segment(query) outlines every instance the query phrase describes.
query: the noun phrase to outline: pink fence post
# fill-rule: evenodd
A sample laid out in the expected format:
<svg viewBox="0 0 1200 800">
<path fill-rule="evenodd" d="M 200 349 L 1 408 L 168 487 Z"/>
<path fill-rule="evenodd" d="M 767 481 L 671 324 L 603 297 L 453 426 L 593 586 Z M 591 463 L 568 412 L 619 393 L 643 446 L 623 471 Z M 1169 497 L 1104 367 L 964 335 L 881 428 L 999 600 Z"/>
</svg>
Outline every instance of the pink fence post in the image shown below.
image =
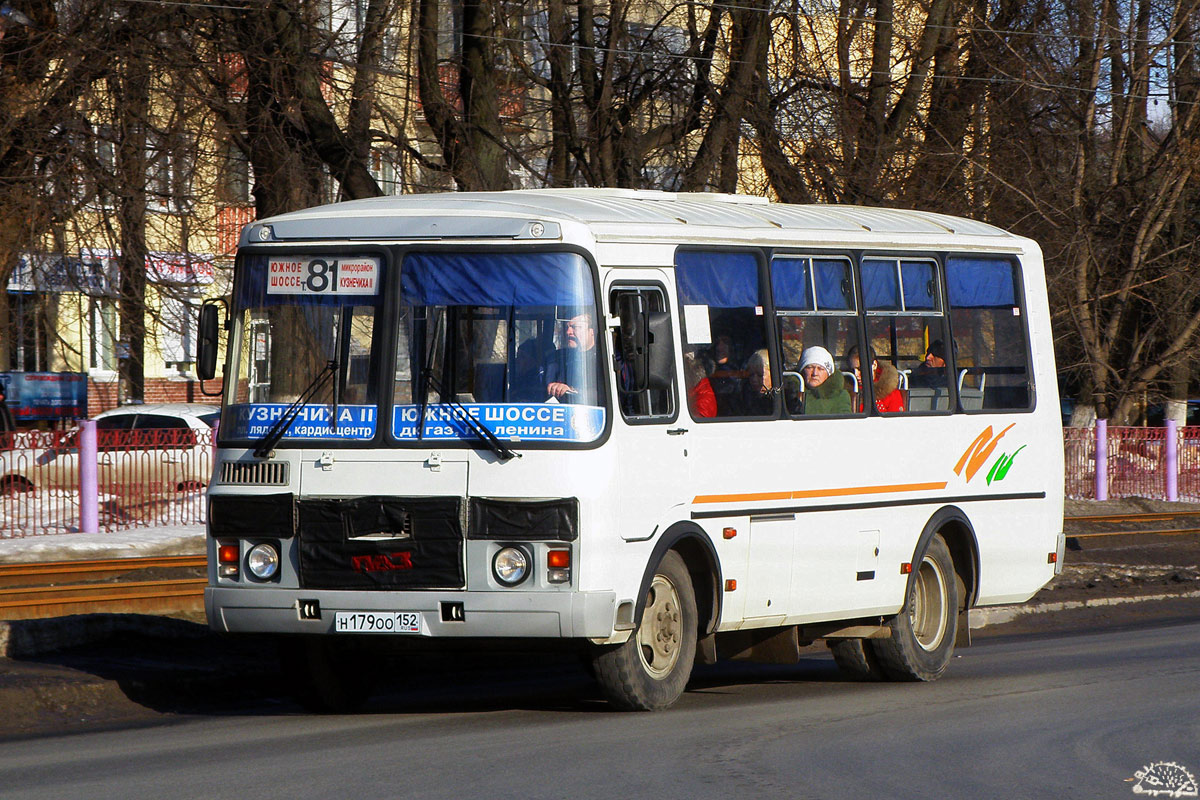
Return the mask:
<svg viewBox="0 0 1200 800">
<path fill-rule="evenodd" d="M 1107 420 L 1097 419 L 1095 427 L 1096 442 L 1095 447 L 1095 496 L 1097 501 L 1104 501 L 1108 499 L 1107 429 Z"/>
<path fill-rule="evenodd" d="M 98 482 L 97 429 L 95 420 L 85 420 L 80 422 L 78 438 L 79 467 L 80 519 L 80 533 L 99 533 L 98 514 Z"/>
<path fill-rule="evenodd" d="M 1172 419 L 1166 420 L 1165 467 L 1166 497 L 1168 501 L 1178 501 L 1178 441 L 1177 422 Z"/>
</svg>

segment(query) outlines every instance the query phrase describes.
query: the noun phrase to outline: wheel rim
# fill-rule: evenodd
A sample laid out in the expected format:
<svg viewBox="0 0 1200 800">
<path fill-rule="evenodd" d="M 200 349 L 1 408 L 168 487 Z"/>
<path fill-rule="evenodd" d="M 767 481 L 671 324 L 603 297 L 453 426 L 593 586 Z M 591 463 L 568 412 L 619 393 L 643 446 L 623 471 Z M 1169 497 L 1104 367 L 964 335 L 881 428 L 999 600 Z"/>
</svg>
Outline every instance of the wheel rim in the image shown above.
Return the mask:
<svg viewBox="0 0 1200 800">
<path fill-rule="evenodd" d="M 647 673 L 655 679 L 661 679 L 670 673 L 678 660 L 681 648 L 682 618 L 677 590 L 669 579 L 660 574 L 655 576 L 648 592 L 646 605 L 637 635 L 639 657 Z"/>
<path fill-rule="evenodd" d="M 927 556 L 922 562 L 916 577 L 912 606 L 910 614 L 913 633 L 918 645 L 926 651 L 936 650 L 943 640 L 948 626 L 946 578 L 938 564 Z"/>
</svg>

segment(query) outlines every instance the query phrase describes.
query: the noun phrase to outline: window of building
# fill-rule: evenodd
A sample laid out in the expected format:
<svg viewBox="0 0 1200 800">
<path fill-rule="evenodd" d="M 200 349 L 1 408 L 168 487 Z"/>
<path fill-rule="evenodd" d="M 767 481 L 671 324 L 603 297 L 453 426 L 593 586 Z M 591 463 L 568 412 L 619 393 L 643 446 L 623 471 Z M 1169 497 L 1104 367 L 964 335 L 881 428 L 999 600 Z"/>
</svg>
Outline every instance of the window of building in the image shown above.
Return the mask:
<svg viewBox="0 0 1200 800">
<path fill-rule="evenodd" d="M 399 179 L 398 156 L 395 150 L 387 149 L 372 149 L 371 154 L 371 161 L 370 172 L 384 195 L 395 195 L 402 193 L 402 186 Z"/>
<path fill-rule="evenodd" d="M 147 173 L 147 202 L 149 210 L 168 213 L 185 213 L 190 210 L 192 201 L 192 183 L 195 161 L 193 140 L 187 136 L 171 136 L 152 134 L 147 139 L 146 167 Z"/>
<path fill-rule="evenodd" d="M 158 333 L 159 350 L 166 367 L 175 369 L 181 373 L 189 372 L 195 359 L 196 332 L 198 316 L 198 306 L 195 298 L 183 296 L 166 296 L 162 299 Z"/>
<path fill-rule="evenodd" d="M 253 205 L 253 171 L 248 157 L 236 144 L 229 142 L 223 147 L 218 187 L 219 198 L 220 202 L 231 205 Z"/>
<path fill-rule="evenodd" d="M 116 371 L 117 367 L 116 343 L 117 337 L 117 304 L 112 299 L 100 297 L 91 297 L 89 311 L 89 369 L 97 371 Z"/>
</svg>

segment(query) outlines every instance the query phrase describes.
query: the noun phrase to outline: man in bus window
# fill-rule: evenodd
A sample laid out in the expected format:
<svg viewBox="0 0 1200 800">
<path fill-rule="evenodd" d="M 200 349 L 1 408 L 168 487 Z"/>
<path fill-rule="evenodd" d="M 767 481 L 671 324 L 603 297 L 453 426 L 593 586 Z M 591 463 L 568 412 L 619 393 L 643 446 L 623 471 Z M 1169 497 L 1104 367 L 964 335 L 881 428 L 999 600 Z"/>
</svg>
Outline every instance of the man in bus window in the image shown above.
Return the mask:
<svg viewBox="0 0 1200 800">
<path fill-rule="evenodd" d="M 746 367 L 747 376 L 742 403 L 742 414 L 748 416 L 765 416 L 774 412 L 775 405 L 769 354 L 765 348 L 752 353 L 747 362 Z"/>
<path fill-rule="evenodd" d="M 924 362 L 914 369 L 909 379 L 909 387 L 914 388 L 942 388 L 946 386 L 946 370 L 945 349 L 943 341 L 938 339 L 931 342 L 926 352 Z"/>
<path fill-rule="evenodd" d="M 714 395 L 718 416 L 741 416 L 743 412 L 743 392 L 745 385 L 745 371 L 736 368 L 733 355 L 734 349 L 732 336 L 727 333 L 718 333 L 715 338 L 711 350 L 711 366 L 708 370 L 708 381 Z"/>
<path fill-rule="evenodd" d="M 812 346 L 804 350 L 801 357 L 800 370 L 805 382 L 804 403 L 803 414 L 814 415 L 835 415 L 852 413 L 850 396 L 845 387 L 845 379 L 842 373 L 835 368 L 831 353 L 823 346 Z"/>
<path fill-rule="evenodd" d="M 591 405 L 596 405 L 596 332 L 590 313 L 584 312 L 567 321 L 565 331 L 565 347 L 555 352 L 546 368 L 547 394 L 553 401 Z"/>
</svg>

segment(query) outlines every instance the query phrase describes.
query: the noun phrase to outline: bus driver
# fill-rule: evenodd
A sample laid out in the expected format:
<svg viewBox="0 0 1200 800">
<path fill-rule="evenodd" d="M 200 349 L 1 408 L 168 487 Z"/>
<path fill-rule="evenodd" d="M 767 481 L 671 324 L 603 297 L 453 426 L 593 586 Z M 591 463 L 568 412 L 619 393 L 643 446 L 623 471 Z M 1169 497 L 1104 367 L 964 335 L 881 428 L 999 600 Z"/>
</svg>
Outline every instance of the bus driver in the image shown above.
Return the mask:
<svg viewBox="0 0 1200 800">
<path fill-rule="evenodd" d="M 553 354 L 546 368 L 547 392 L 549 398 L 557 402 L 566 402 L 592 405 L 596 403 L 595 391 L 596 383 L 596 334 L 591 315 L 585 312 L 567 321 L 565 332 L 566 346 Z"/>
</svg>

